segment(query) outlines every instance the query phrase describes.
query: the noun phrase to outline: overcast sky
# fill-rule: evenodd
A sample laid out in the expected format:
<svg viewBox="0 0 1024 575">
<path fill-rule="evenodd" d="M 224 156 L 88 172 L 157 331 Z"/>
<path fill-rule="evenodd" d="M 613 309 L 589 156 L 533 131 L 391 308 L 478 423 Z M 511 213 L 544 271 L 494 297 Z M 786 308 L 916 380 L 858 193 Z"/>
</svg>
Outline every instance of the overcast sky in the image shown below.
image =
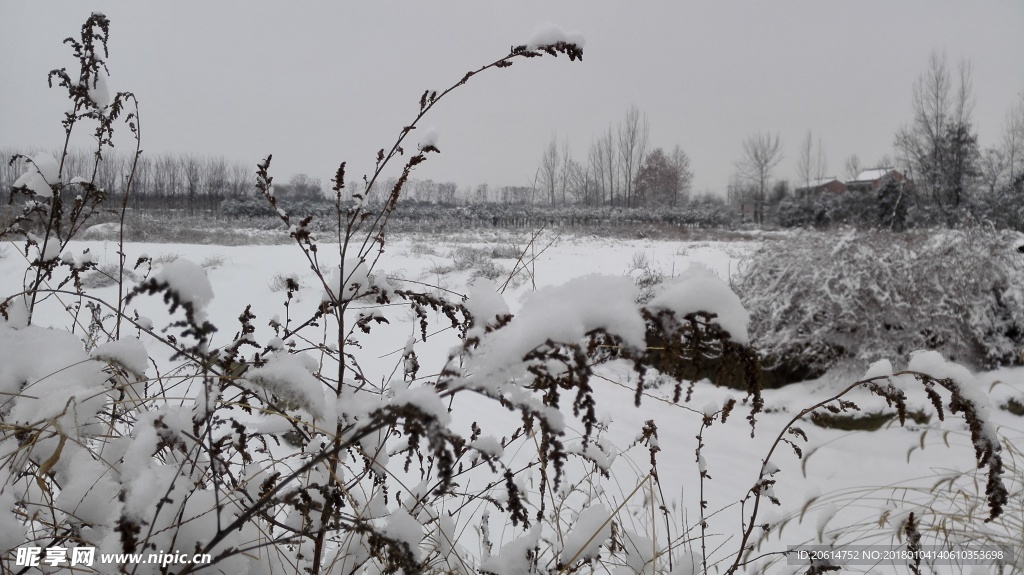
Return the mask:
<svg viewBox="0 0 1024 575">
<path fill-rule="evenodd" d="M 529 183 L 551 136 L 568 139 L 574 154 L 583 159 L 592 140 L 636 104 L 649 118 L 651 145 L 669 148 L 678 144 L 691 156 L 697 190 L 723 191 L 741 154 L 743 140 L 756 131 L 780 132 L 787 154 L 776 175 L 795 180 L 799 143 L 808 129 L 821 139 L 832 174 L 842 176 L 845 158 L 856 153 L 866 167 L 892 151 L 893 133 L 910 119 L 912 83 L 925 71 L 931 51 L 944 52 L 953 66 L 965 58 L 973 65 L 976 125 L 982 147 L 997 143 L 1006 113 L 1024 90 L 1024 2 L 1017 0 L 970 2 L 940 0 L 833 2 L 818 1 L 612 2 L 576 2 L 188 2 L 0 2 L 0 147 L 56 149 L 62 142 L 61 115 L 68 106 L 59 91 L 46 88 L 46 71 L 75 64 L 62 38 L 76 34 L 91 9 L 103 12 L 111 19 L 110 89 L 134 91 L 140 101 L 146 152 L 191 152 L 253 163 L 273 152 L 273 172 L 282 180 L 302 171 L 328 182 L 340 161 L 347 160 L 351 176 L 371 171 L 376 150 L 391 143 L 400 128 L 413 118 L 423 89 L 442 89 L 475 67 L 504 55 L 511 45 L 525 42 L 545 20 L 584 34 L 585 60 L 571 63 L 566 57 L 534 59 L 480 76 L 445 100 L 424 123 L 437 127 L 441 152 L 413 177 L 497 186 Z"/>
</svg>

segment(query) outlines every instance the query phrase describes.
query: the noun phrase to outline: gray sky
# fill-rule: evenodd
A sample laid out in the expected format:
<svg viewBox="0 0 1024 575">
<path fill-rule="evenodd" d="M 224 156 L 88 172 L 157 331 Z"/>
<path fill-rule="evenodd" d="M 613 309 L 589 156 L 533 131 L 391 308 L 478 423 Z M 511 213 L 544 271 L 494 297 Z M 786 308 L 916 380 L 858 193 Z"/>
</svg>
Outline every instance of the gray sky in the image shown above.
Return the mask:
<svg viewBox="0 0 1024 575">
<path fill-rule="evenodd" d="M 832 2 L 740 0 L 715 2 L 612 2 L 603 0 L 564 2 L 191 2 L 0 2 L 0 147 L 57 148 L 62 142 L 61 116 L 67 105 L 58 89 L 46 89 L 47 70 L 75 65 L 62 38 L 76 34 L 91 9 L 111 17 L 110 90 L 131 90 L 140 99 L 144 149 L 148 152 L 192 152 L 254 163 L 269 152 L 274 154 L 273 174 L 283 180 L 301 171 L 328 181 L 341 160 L 348 161 L 350 177 L 371 171 L 376 150 L 389 144 L 416 112 L 421 91 L 446 87 L 471 69 L 505 54 L 511 45 L 527 41 L 538 24 L 549 21 L 586 37 L 584 62 L 544 57 L 479 76 L 445 100 L 425 123 L 437 127 L 441 152 L 413 175 L 418 178 L 497 185 L 529 183 L 550 137 L 568 138 L 574 154 L 583 160 L 591 141 L 635 104 L 650 118 L 652 145 L 670 148 L 678 143 L 691 157 L 698 190 L 724 191 L 747 136 L 756 131 L 781 132 L 787 154 L 776 175 L 796 180 L 797 147 L 809 128 L 822 140 L 832 174 L 842 176 L 844 159 L 855 152 L 866 167 L 891 152 L 894 132 L 911 118 L 911 85 L 926 68 L 931 51 L 945 52 L 953 67 L 964 58 L 973 64 L 976 127 L 983 147 L 998 142 L 1005 115 L 1024 90 L 1024 3 L 1017 0 L 970 2 L 942 0 Z"/>
</svg>

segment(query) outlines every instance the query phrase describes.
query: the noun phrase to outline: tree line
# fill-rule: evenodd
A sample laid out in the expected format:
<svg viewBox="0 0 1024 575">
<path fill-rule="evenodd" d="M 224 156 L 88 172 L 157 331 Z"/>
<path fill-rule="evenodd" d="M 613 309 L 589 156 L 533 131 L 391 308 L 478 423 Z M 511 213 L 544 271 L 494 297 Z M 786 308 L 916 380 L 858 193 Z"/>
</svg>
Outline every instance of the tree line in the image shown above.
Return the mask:
<svg viewBox="0 0 1024 575">
<path fill-rule="evenodd" d="M 882 182 L 874 192 L 853 191 L 841 195 L 817 192 L 798 196 L 788 180 L 774 178 L 774 171 L 783 158 L 783 146 L 779 134 L 755 133 L 745 141 L 727 192 L 730 204 L 751 207 L 753 222 L 793 226 L 846 224 L 904 229 L 909 227 L 956 226 L 976 221 L 1024 231 L 1024 212 L 1016 206 L 1024 205 L 1024 93 L 1007 113 L 1000 137 L 994 144 L 982 149 L 973 119 L 974 101 L 971 64 L 964 60 L 954 71 L 944 54 L 932 53 L 926 69 L 911 87 L 913 118 L 895 131 L 892 155 L 885 154 L 874 164 L 865 166 L 855 154 L 845 160 L 845 180 L 854 180 L 864 169 L 883 168 L 896 169 L 905 179 L 899 182 Z M 816 146 L 810 130 L 800 144 L 795 185 L 807 191 L 829 175 L 828 164 L 820 138 Z"/>
<path fill-rule="evenodd" d="M 701 210 L 719 209 L 729 213 L 709 220 L 784 226 L 880 225 L 894 229 L 957 224 L 969 220 L 983 220 L 998 226 L 1024 230 L 1024 186 L 1024 94 L 1007 114 L 1001 141 L 982 150 L 972 118 L 974 106 L 970 63 L 964 62 L 954 71 L 944 55 L 932 54 L 926 70 L 912 86 L 913 117 L 895 133 L 892 155 L 884 155 L 872 166 L 865 166 L 855 154 L 845 160 L 845 179 L 850 180 L 867 167 L 894 167 L 907 178 L 901 183 L 881 186 L 873 194 L 795 194 L 796 189 L 807 190 L 830 173 L 823 143 L 809 129 L 799 145 L 796 178 L 776 178 L 776 170 L 784 158 L 784 145 L 779 133 L 755 132 L 743 142 L 723 203 L 704 198 Z M 689 156 L 678 145 L 670 150 L 650 147 L 650 121 L 635 105 L 593 139 L 584 158 L 573 157 L 568 140 L 552 137 L 543 152 L 531 182 L 520 186 L 460 185 L 453 181 L 409 180 L 403 190 L 402 202 L 448 206 L 486 204 L 652 209 L 676 212 L 687 210 L 692 196 L 693 173 Z M 266 211 L 254 191 L 254 172 L 248 164 L 194 154 L 145 154 L 140 157 L 128 206 L 136 210 L 178 210 L 188 214 L 257 215 Z M 95 165 L 99 187 L 120 192 L 131 158 L 110 150 L 97 165 L 91 153 L 72 152 L 65 159 L 64 178 L 89 177 Z M 320 211 L 313 205 L 331 201 L 319 179 L 299 173 L 285 183 L 274 183 L 275 193 L 289 203 Z M 382 202 L 398 181 L 394 177 L 377 180 L 369 189 L 357 179 L 347 183 L 348 191 L 360 193 L 372 204 Z M 6 206 L 13 183 L 25 170 L 23 162 L 0 162 L 0 198 Z M 11 159 L 16 150 L 0 149 L 0 156 Z"/>
<path fill-rule="evenodd" d="M 238 198 L 251 194 L 254 189 L 254 170 L 248 164 L 229 161 L 221 157 L 206 157 L 196 154 L 143 154 L 139 156 L 128 206 L 136 210 L 158 210 L 173 209 L 182 210 L 191 215 L 218 211 L 223 201 L 229 198 Z M 121 194 L 133 157 L 110 150 L 105 151 L 101 161 L 96 163 L 94 153 L 73 149 L 64 158 L 63 175 L 65 182 L 77 177 L 89 178 L 96 169 L 95 183 L 100 189 Z M 24 162 L 6 161 L 19 153 L 30 156 L 44 151 L 38 150 L 32 151 L 0 149 L 0 157 L 5 159 L 0 165 L 0 198 L 6 206 L 12 186 L 25 170 Z M 61 153 L 53 153 L 53 157 L 61 157 Z"/>
<path fill-rule="evenodd" d="M 632 105 L 618 124 L 612 124 L 592 141 L 585 159 L 577 160 L 572 156 L 568 140 L 559 141 L 554 136 L 544 150 L 532 185 L 537 195 L 536 201 L 551 206 L 573 204 L 633 208 L 678 208 L 685 205 L 691 193 L 693 174 L 689 157 L 678 145 L 668 152 L 660 148 L 649 149 L 650 122 L 637 106 Z"/>
</svg>

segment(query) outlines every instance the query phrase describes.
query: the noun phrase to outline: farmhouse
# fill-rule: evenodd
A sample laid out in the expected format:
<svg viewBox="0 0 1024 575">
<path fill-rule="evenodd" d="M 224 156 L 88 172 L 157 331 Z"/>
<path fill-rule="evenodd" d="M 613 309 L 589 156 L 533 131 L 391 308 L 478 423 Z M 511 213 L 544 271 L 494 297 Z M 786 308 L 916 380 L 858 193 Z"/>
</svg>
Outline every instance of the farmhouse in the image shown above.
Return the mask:
<svg viewBox="0 0 1024 575">
<path fill-rule="evenodd" d="M 903 174 L 891 167 L 879 167 L 862 171 L 857 175 L 855 179 L 847 182 L 846 186 L 849 191 L 856 192 L 860 191 L 867 192 L 876 192 L 880 186 L 881 181 L 884 177 L 889 176 L 899 182 L 905 181 L 905 177 Z"/>
<path fill-rule="evenodd" d="M 811 198 L 823 193 L 836 194 L 841 194 L 847 190 L 847 185 L 834 176 L 816 179 L 809 182 L 807 186 L 795 188 L 794 192 L 795 196 L 799 199 Z"/>
</svg>

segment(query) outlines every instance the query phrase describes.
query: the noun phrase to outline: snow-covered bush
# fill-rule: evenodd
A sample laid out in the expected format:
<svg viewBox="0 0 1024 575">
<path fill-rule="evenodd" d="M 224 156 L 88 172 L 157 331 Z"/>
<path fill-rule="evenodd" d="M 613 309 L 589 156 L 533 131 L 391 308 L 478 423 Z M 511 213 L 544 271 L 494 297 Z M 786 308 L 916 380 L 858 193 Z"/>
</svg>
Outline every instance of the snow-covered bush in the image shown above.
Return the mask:
<svg viewBox="0 0 1024 575">
<path fill-rule="evenodd" d="M 308 289 L 287 276 L 279 314 L 238 301 L 238 326 L 212 325 L 209 308 L 215 294 L 203 267 L 184 258 L 128 260 L 121 241 L 116 282 L 102 298 L 82 283 L 82 273 L 96 268 L 93 255 L 70 244 L 75 235 L 112 191 L 85 180 L 64 181 L 57 158 L 33 155 L 13 191 L 29 199 L 0 239 L 22 242 L 29 262 L 22 289 L 0 301 L 0 570 L 28 571 L 26 547 L 46 548 L 46 560 L 72 548 L 98 549 L 95 558 L 72 569 L 97 573 L 495 573 L 568 573 L 595 567 L 629 573 L 689 572 L 715 564 L 728 575 L 746 568 L 762 501 L 776 502 L 773 453 L 785 444 L 801 455 L 799 419 L 822 409 L 839 412 L 857 408 L 844 394 L 863 387 L 905 412 L 904 384 L 920 382 L 938 411 L 964 414 L 979 466 L 987 467 L 986 499 L 991 517 L 999 516 L 1008 496 L 1001 479 L 1002 462 L 985 403 L 966 371 L 933 355 L 915 356 L 905 372 L 875 369 L 845 390 L 800 412 L 781 431 L 758 466 L 761 471 L 740 498 L 741 519 L 729 548 L 704 546 L 712 520 L 721 531 L 737 525 L 712 516 L 704 500 L 694 512 L 700 534 L 670 524 L 658 473 L 659 429 L 654 421 L 643 422 L 632 445 L 620 449 L 603 439 L 594 384 L 627 373 L 639 407 L 648 377 L 668 379 L 677 405 L 711 360 L 746 383 L 742 407 L 752 435 L 762 406 L 758 358 L 748 343 L 748 314 L 732 291 L 714 275 L 694 270 L 658 285 L 645 305 L 630 278 L 589 276 L 535 292 L 514 316 L 494 283 L 481 278 L 462 295 L 397 287 L 381 269 L 390 221 L 411 171 L 438 150 L 433 137 L 405 150 L 406 139 L 437 102 L 478 73 L 544 54 L 582 58 L 577 38 L 547 26 L 540 45 L 514 47 L 511 53 L 467 74 L 444 92 L 424 91 L 417 113 L 390 148 L 381 149 L 366 181 L 369 189 L 391 162 L 404 160 L 401 177 L 381 206 L 368 207 L 360 193 L 346 190 L 344 162 L 333 181 L 337 245 L 317 243 L 311 216 L 290 214 L 274 197 L 269 156 L 258 165 L 256 184 L 309 266 Z M 98 124 L 97 159 L 111 145 L 115 124 L 123 118 L 139 145 L 134 96 L 106 92 L 107 17 L 93 13 L 71 44 L 81 67 L 78 81 L 61 69 L 52 73 L 74 103 L 64 128 Z M 650 460 L 633 492 L 612 506 L 601 479 L 612 474 L 617 455 L 641 448 Z M 690 411 L 700 422 L 695 471 L 702 483 L 711 479 L 702 453 L 704 429 L 728 419 L 740 402 L 731 399 Z M 645 509 L 651 530 L 627 522 L 629 498 L 646 486 Z M 163 302 L 161 325 L 138 311 L 151 295 Z M 132 166 L 119 197 L 121 229 L 135 173 Z M 435 327 L 456 335 L 440 355 L 432 344 Z M 120 558 L 109 553 L 163 554 L 160 562 Z M 66 557 L 42 568 L 69 568 Z"/>
<path fill-rule="evenodd" d="M 645 304 L 653 298 L 658 287 L 660 285 L 668 279 L 668 274 L 657 268 L 652 267 L 649 260 L 644 252 L 636 252 L 633 256 L 626 274 L 632 279 L 640 291 L 637 300 L 638 303 Z"/>
<path fill-rule="evenodd" d="M 839 235 L 805 232 L 766 243 L 745 261 L 735 287 L 751 315 L 751 334 L 754 344 L 767 359 L 766 364 L 782 381 L 796 381 L 819 375 L 842 360 L 873 361 L 880 358 L 901 357 L 916 349 L 937 349 L 949 358 L 980 368 L 1019 362 L 1024 345 L 1024 256 L 1018 248 L 1024 245 L 1024 237 L 1016 232 L 970 229 L 897 233 L 877 231 L 849 231 Z"/>
</svg>

